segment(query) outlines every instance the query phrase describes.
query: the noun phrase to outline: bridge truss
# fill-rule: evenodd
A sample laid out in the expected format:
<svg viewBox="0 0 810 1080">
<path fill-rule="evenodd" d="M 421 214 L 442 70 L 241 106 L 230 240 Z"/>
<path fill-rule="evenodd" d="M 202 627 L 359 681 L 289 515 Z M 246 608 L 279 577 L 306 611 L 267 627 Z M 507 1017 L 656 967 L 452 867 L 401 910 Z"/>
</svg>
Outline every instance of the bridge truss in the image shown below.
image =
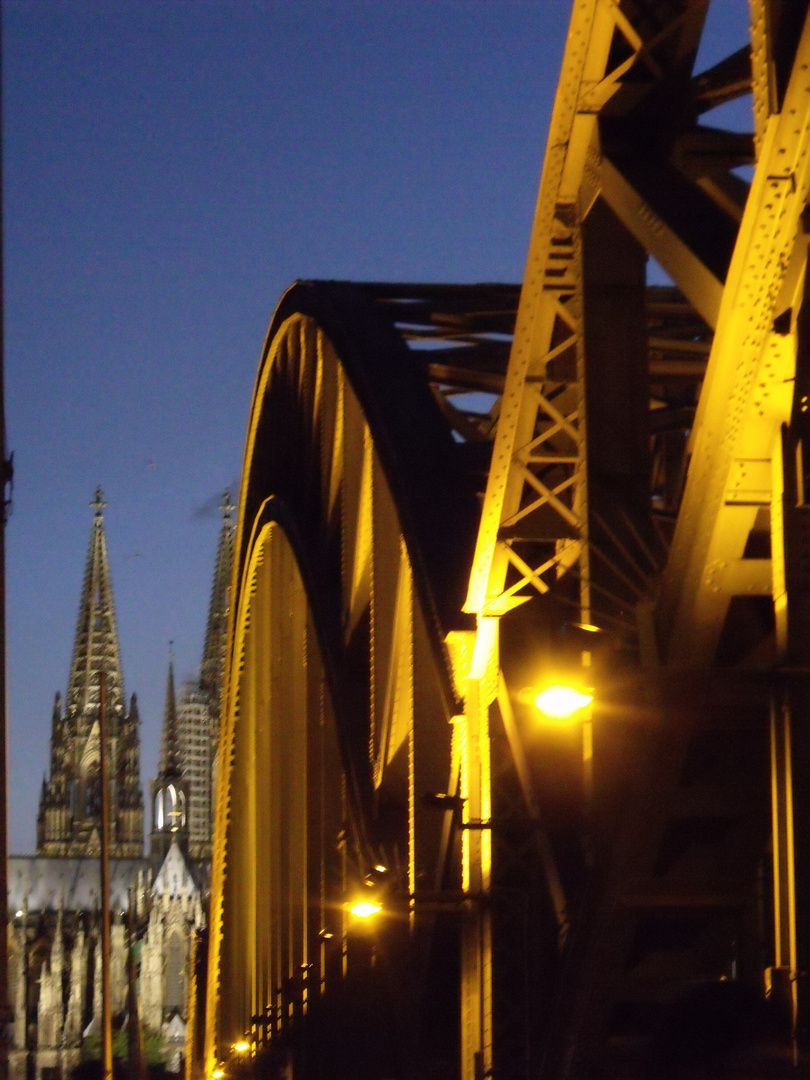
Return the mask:
<svg viewBox="0 0 810 1080">
<path fill-rule="evenodd" d="M 724 979 L 765 985 L 792 1017 L 794 1053 L 805 1053 L 804 971 L 808 970 L 808 649 L 810 645 L 810 545 L 806 453 L 809 391 L 806 290 L 810 28 L 805 1 L 751 0 L 751 45 L 705 66 L 707 0 L 576 0 L 551 125 L 523 287 L 297 283 L 283 296 L 270 327 L 254 394 L 240 504 L 220 761 L 207 990 L 197 987 L 206 1051 L 192 1062 L 195 1075 L 256 1070 L 298 1077 L 606 1078 L 641 1077 L 649 1046 L 674 1003 L 696 986 Z M 561 671 L 594 688 L 594 703 L 569 730 L 540 725 L 532 702 L 537 688 Z M 366 923 L 349 914 L 356 893 L 375 900 L 381 912 Z M 736 104 L 750 103 L 751 130 L 722 126 Z"/>
</svg>

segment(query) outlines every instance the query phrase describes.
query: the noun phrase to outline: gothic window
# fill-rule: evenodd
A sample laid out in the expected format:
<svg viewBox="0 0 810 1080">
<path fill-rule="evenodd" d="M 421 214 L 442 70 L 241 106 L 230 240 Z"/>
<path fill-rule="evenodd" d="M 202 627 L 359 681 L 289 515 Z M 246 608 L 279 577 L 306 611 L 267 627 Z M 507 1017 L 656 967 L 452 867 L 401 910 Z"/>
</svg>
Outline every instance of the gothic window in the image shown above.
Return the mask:
<svg viewBox="0 0 810 1080">
<path fill-rule="evenodd" d="M 101 813 L 101 778 L 98 766 L 94 764 L 85 776 L 84 791 L 84 817 L 100 817 Z"/>
<path fill-rule="evenodd" d="M 170 783 L 164 788 L 159 789 L 155 796 L 154 813 L 155 827 L 158 831 L 167 828 L 173 832 L 186 827 L 186 798 L 184 792 Z"/>
<path fill-rule="evenodd" d="M 26 991 L 27 1023 L 32 1024 L 38 1023 L 38 1006 L 41 980 L 40 976 L 46 959 L 50 950 L 48 941 L 42 938 L 37 941 L 28 957 L 28 969 L 29 977 L 27 981 Z"/>
<path fill-rule="evenodd" d="M 10 1004 L 14 1007 L 19 989 L 19 982 L 24 976 L 22 960 L 19 950 L 11 945 L 8 955 L 8 981 Z"/>
<path fill-rule="evenodd" d="M 172 800 L 172 805 L 169 812 L 170 824 L 173 831 L 184 827 L 186 822 L 185 801 L 185 796 L 182 790 L 177 790 L 171 785 L 170 789 Z"/>
<path fill-rule="evenodd" d="M 183 954 L 183 948 L 179 934 L 173 932 L 169 938 L 165 954 L 165 983 L 164 1008 L 167 1012 L 175 1009 L 181 1010 L 185 1007 L 184 976 L 185 964 Z"/>
</svg>

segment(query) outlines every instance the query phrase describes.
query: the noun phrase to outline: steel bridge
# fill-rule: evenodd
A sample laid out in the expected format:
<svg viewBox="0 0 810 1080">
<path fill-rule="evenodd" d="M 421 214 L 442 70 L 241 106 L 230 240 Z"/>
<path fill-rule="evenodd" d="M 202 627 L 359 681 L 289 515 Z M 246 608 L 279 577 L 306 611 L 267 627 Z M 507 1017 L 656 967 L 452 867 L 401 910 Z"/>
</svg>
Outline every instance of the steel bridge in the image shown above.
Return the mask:
<svg viewBox="0 0 810 1080">
<path fill-rule="evenodd" d="M 792 1051 L 804 1061 L 810 960 L 810 489 L 810 304 L 805 308 L 810 170 L 810 21 L 807 0 L 751 0 L 751 44 L 702 71 L 696 67 L 709 0 L 576 0 L 558 84 L 523 287 L 298 282 L 282 298 L 271 322 L 253 396 L 239 513 L 221 742 L 209 950 L 197 969 L 193 1077 L 239 1074 L 309 1078 L 509 1080 L 623 1080 L 639 1076 L 662 1018 L 693 988 L 726 980 L 765 988 L 792 1019 Z M 593 694 L 569 726 L 542 721 L 533 700 L 544 684 L 567 678 Z M 381 909 L 368 920 L 350 914 L 358 895 Z M 749 130 L 723 127 L 748 104 Z"/>
</svg>

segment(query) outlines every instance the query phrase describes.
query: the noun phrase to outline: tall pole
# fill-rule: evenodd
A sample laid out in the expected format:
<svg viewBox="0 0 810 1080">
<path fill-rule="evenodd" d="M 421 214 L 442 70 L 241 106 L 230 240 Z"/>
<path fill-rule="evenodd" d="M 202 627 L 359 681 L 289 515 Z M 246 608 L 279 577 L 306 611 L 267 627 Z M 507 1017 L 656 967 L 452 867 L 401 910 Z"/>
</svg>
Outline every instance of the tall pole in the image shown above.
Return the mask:
<svg viewBox="0 0 810 1080">
<path fill-rule="evenodd" d="M 770 726 L 773 871 L 774 965 L 766 973 L 769 995 L 779 1001 L 791 1017 L 791 1037 L 794 1065 L 798 1064 L 798 1050 L 796 1025 L 799 1003 L 796 901 L 797 894 L 795 857 L 793 761 L 790 700 L 786 690 L 777 698 L 772 698 Z"/>
<path fill-rule="evenodd" d="M 140 1013 L 138 986 L 138 966 L 135 953 L 137 938 L 137 902 L 135 888 L 129 888 L 128 893 L 127 992 L 128 1024 L 128 1056 L 130 1075 L 134 1080 L 146 1080 L 147 1073 Z"/>
<path fill-rule="evenodd" d="M 0 464 L 0 930 L 0 1052 L 0 1080 L 7 1080 L 11 1019 L 8 990 L 7 928 L 8 924 L 8 848 L 7 825 L 8 812 L 7 751 L 6 643 L 5 532 L 8 504 L 6 489 L 12 479 L 12 463 L 6 452 L 6 437 L 4 407 L 4 333 L 3 317 L 4 303 L 2 253 L 3 249 L 2 224 L 2 173 L 0 169 L 0 453 L 2 460 Z M 0 38 L 0 54 L 2 51 L 2 42 Z M 3 133 L 0 129 L 0 144 Z"/>
<path fill-rule="evenodd" d="M 99 721 L 101 804 L 101 934 L 102 986 L 102 1048 L 103 1080 L 113 1080 L 111 1015 L 110 974 L 111 936 L 110 919 L 110 827 L 109 804 L 109 766 L 105 674 L 99 671 Z"/>
</svg>

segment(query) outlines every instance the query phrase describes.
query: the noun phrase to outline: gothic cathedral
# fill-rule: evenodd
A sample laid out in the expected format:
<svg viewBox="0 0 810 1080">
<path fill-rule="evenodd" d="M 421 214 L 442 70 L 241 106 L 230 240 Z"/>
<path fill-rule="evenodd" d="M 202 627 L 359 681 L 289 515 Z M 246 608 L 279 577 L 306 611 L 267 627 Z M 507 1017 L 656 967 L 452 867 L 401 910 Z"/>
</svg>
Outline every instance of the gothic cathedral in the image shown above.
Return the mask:
<svg viewBox="0 0 810 1080">
<path fill-rule="evenodd" d="M 38 818 L 36 856 L 12 856 L 9 861 L 9 993 L 14 1019 L 8 1069 L 12 1080 L 65 1080 L 81 1061 L 98 1055 L 101 1011 L 101 963 L 99 938 L 101 785 L 99 713 L 102 677 L 107 728 L 111 853 L 112 1008 L 118 1048 L 139 1035 L 139 1045 L 173 1071 L 178 1071 L 185 1051 L 189 954 L 193 935 L 204 926 L 208 892 L 216 757 L 230 571 L 233 552 L 232 503 L 226 492 L 200 677 L 183 685 L 178 701 L 170 659 L 158 774 L 151 786 L 151 827 L 148 856 L 144 854 L 144 803 L 140 777 L 140 724 L 136 695 L 126 700 L 104 526 L 104 499 L 97 489 L 66 700 L 57 693 L 52 716 L 49 774 L 43 781 Z"/>
</svg>

